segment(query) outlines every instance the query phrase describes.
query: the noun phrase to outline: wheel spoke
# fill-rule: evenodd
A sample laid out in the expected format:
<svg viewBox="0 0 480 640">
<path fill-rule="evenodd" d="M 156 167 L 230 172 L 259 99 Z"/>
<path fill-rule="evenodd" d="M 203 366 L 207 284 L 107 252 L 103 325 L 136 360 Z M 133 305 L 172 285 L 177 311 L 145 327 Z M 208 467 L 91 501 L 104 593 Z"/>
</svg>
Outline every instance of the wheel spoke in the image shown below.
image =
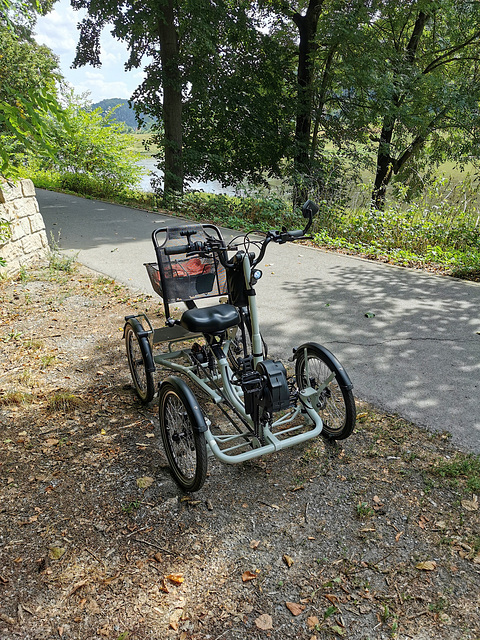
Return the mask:
<svg viewBox="0 0 480 640">
<path fill-rule="evenodd" d="M 296 374 L 297 384 L 300 390 L 310 387 L 317 392 L 316 399 L 311 400 L 323 422 L 324 435 L 338 439 L 348 437 L 354 428 L 355 420 L 355 409 L 353 396 L 351 390 L 343 390 L 339 385 L 337 378 L 338 371 L 336 367 L 323 352 L 313 346 L 307 345 L 298 356 L 296 366 Z"/>
</svg>

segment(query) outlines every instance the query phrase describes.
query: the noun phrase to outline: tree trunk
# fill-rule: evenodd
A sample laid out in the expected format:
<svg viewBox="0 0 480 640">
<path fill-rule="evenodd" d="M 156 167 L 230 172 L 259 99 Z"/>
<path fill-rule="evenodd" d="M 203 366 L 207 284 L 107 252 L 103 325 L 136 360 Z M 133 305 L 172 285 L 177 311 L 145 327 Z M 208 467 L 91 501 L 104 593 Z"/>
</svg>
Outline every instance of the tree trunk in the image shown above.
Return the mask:
<svg viewBox="0 0 480 640">
<path fill-rule="evenodd" d="M 372 196 L 372 207 L 379 210 L 383 210 L 385 206 L 386 189 L 394 173 L 397 173 L 400 167 L 397 159 L 393 157 L 391 144 L 397 119 L 394 115 L 384 117 L 377 155 L 376 176 Z M 420 11 L 413 27 L 410 39 L 404 51 L 405 55 L 405 61 L 410 67 L 414 64 L 418 48 L 429 16 L 424 12 Z M 401 83 L 402 69 L 394 69 L 394 76 L 395 94 L 391 97 L 395 113 L 400 108 L 402 101 L 402 92 Z M 412 154 L 403 158 L 402 166 Z"/>
<path fill-rule="evenodd" d="M 184 176 L 182 153 L 182 80 L 179 62 L 179 49 L 178 36 L 175 24 L 174 7 L 173 0 L 167 0 L 163 9 L 163 19 L 159 18 L 158 31 L 160 46 L 160 54 L 162 69 L 163 109 L 165 166 L 164 167 L 164 196 L 177 192 L 182 193 Z"/>
<path fill-rule="evenodd" d="M 305 16 L 295 12 L 293 19 L 299 31 L 299 52 L 297 76 L 297 111 L 295 135 L 295 147 L 294 168 L 296 176 L 300 177 L 308 173 L 310 166 L 310 142 L 312 119 L 312 106 L 314 71 L 315 36 L 323 0 L 310 0 Z M 305 185 L 300 183 L 297 199 L 302 200 L 307 199 L 308 191 Z"/>
<path fill-rule="evenodd" d="M 383 210 L 385 205 L 386 190 L 392 176 L 394 167 L 394 160 L 390 154 L 390 147 L 395 125 L 395 119 L 385 117 L 384 120 L 377 154 L 376 173 L 374 188 L 372 194 L 372 207 L 379 210 Z"/>
</svg>

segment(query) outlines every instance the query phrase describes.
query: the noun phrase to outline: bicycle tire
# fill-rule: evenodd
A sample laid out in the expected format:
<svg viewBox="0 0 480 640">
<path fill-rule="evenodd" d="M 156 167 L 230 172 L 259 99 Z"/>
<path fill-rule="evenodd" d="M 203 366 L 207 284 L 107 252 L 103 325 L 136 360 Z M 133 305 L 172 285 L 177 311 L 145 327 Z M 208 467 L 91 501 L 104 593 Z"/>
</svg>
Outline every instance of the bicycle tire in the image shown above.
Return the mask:
<svg viewBox="0 0 480 640">
<path fill-rule="evenodd" d="M 323 430 L 321 435 L 328 440 L 343 440 L 350 436 L 354 429 L 356 420 L 356 411 L 354 397 L 350 385 L 345 385 L 343 381 L 345 374 L 341 366 L 337 365 L 334 358 L 329 356 L 327 351 L 311 344 L 297 350 L 295 372 L 297 386 L 300 391 L 308 386 L 315 389 L 321 386 L 333 374 L 334 376 L 319 396 L 316 409 L 323 422 Z"/>
<path fill-rule="evenodd" d="M 207 471 L 207 458 L 206 441 L 204 433 L 199 431 L 196 416 L 199 409 L 192 392 L 188 388 L 188 394 L 183 390 L 182 386 L 167 380 L 161 384 L 159 395 L 159 427 L 164 449 L 169 463 L 172 476 L 181 489 L 187 492 L 198 491 L 204 484 Z"/>
<path fill-rule="evenodd" d="M 143 404 L 149 403 L 154 398 L 155 389 L 153 372 L 148 370 L 145 350 L 150 347 L 147 340 L 143 338 L 139 338 L 132 326 L 127 323 L 125 329 L 125 342 L 129 366 L 135 390 L 137 395 Z"/>
</svg>

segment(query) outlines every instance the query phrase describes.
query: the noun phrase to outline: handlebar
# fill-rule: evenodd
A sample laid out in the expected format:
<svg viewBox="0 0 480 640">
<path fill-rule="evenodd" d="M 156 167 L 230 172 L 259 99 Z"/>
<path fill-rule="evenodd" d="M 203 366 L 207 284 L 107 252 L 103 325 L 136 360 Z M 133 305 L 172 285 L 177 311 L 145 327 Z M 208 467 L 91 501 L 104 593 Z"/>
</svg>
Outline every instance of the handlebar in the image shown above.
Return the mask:
<svg viewBox="0 0 480 640">
<path fill-rule="evenodd" d="M 179 245 L 177 246 L 170 247 L 166 247 L 162 250 L 166 253 L 164 254 L 169 256 L 173 255 L 185 253 L 192 251 L 192 248 L 188 245 Z"/>
<path fill-rule="evenodd" d="M 251 259 L 251 266 L 254 267 L 263 259 L 267 247 L 270 242 L 274 242 L 278 244 L 283 244 L 287 242 L 307 238 L 306 234 L 312 223 L 313 215 L 318 212 L 318 206 L 309 200 L 302 206 L 302 213 L 308 220 L 307 224 L 304 229 L 300 229 L 288 231 L 283 227 L 281 231 L 277 230 L 269 231 L 262 243 L 257 257 L 253 257 L 254 254 L 249 254 Z M 229 260 L 227 254 L 228 247 L 218 239 L 213 237 L 208 237 L 207 242 L 196 241 L 192 241 L 188 235 L 188 244 L 166 247 L 163 249 L 166 256 L 181 254 L 202 254 L 216 252 L 221 264 L 226 268 L 230 268 L 234 267 L 234 261 Z"/>
</svg>

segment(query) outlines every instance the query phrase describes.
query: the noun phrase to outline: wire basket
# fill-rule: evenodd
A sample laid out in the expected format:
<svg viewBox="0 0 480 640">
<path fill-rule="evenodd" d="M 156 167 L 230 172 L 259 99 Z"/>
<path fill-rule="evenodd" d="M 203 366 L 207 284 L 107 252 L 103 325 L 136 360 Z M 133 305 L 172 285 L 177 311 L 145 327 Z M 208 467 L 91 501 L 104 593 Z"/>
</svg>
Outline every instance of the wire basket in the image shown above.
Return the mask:
<svg viewBox="0 0 480 640">
<path fill-rule="evenodd" d="M 225 271 L 212 257 L 202 258 L 194 257 L 172 260 L 163 253 L 163 279 L 157 262 L 145 264 L 154 291 L 168 302 L 182 301 L 199 298 L 224 295 L 227 291 Z"/>
</svg>

